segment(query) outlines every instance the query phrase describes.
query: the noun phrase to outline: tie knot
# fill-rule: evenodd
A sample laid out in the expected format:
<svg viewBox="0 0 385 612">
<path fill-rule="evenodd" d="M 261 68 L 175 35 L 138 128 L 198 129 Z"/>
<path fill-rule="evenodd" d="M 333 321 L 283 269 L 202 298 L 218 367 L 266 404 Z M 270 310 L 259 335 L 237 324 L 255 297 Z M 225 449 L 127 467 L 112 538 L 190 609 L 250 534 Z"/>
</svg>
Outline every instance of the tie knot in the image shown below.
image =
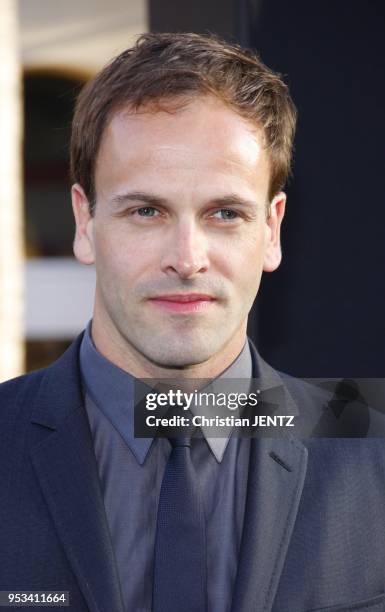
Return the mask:
<svg viewBox="0 0 385 612">
<path fill-rule="evenodd" d="M 178 437 L 173 437 L 169 438 L 169 441 L 173 448 L 182 447 L 191 447 L 191 437 L 184 436 L 180 436 Z"/>
</svg>

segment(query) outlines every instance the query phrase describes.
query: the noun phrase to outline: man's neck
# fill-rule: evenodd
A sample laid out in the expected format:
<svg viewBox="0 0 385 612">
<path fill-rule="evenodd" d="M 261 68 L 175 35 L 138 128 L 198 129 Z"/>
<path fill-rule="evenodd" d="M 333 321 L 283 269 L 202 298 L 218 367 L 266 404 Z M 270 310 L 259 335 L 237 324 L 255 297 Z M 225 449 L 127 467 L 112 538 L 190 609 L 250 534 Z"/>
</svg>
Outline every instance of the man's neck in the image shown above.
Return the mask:
<svg viewBox="0 0 385 612">
<path fill-rule="evenodd" d="M 98 351 L 107 359 L 136 378 L 167 379 L 187 380 L 192 379 L 215 379 L 234 362 L 243 349 L 246 339 L 246 327 L 238 332 L 219 353 L 212 356 L 205 362 L 180 368 L 164 367 L 151 361 L 138 351 L 123 338 L 116 329 L 107 329 L 94 318 L 92 325 L 92 339 Z"/>
</svg>

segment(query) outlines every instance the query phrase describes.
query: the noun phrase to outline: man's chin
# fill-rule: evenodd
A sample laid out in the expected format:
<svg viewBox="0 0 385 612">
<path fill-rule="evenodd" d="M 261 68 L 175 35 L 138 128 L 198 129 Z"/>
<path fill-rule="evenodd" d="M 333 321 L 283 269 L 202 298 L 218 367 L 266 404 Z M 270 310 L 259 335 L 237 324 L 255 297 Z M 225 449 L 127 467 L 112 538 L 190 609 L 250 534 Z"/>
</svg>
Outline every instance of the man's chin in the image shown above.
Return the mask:
<svg viewBox="0 0 385 612">
<path fill-rule="evenodd" d="M 147 350 L 147 359 L 157 366 L 167 369 L 173 369 L 182 370 L 206 363 L 210 359 L 211 355 L 207 352 L 199 354 L 195 353 L 181 354 L 177 355 L 173 354 L 155 354 L 149 355 Z"/>
</svg>

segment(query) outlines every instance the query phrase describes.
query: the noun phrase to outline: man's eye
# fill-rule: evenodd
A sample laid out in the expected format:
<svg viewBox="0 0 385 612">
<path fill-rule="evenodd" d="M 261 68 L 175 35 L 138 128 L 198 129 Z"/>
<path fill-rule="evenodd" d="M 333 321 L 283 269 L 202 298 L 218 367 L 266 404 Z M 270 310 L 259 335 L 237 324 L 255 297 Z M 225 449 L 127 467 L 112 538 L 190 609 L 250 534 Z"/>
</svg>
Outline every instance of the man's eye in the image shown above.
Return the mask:
<svg viewBox="0 0 385 612">
<path fill-rule="evenodd" d="M 235 211 L 231 209 L 223 209 L 216 211 L 213 216 L 219 215 L 221 219 L 226 221 L 231 220 L 232 220 L 238 217 L 238 213 Z"/>
<path fill-rule="evenodd" d="M 155 213 L 158 212 L 154 207 L 141 207 L 136 211 L 139 216 L 146 217 L 151 217 L 155 216 Z"/>
</svg>

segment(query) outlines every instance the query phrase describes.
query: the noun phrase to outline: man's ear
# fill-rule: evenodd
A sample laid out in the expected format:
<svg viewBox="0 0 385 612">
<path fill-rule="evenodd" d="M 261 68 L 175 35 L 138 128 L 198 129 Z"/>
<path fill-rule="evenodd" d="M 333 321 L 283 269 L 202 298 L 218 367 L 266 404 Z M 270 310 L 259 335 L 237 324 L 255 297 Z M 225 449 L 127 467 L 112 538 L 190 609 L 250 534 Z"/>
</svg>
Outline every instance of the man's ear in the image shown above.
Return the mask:
<svg viewBox="0 0 385 612">
<path fill-rule="evenodd" d="M 268 215 L 266 221 L 266 238 L 264 258 L 263 270 L 267 272 L 271 272 L 277 269 L 281 261 L 282 257 L 280 234 L 281 225 L 285 210 L 286 198 L 286 194 L 280 191 L 273 199 L 269 207 Z"/>
<path fill-rule="evenodd" d="M 71 190 L 72 204 L 76 225 L 76 230 L 73 247 L 74 253 L 79 262 L 88 265 L 94 263 L 95 259 L 94 255 L 93 232 L 93 218 L 90 213 L 90 208 L 88 200 L 82 188 L 79 184 L 74 184 Z"/>
</svg>

